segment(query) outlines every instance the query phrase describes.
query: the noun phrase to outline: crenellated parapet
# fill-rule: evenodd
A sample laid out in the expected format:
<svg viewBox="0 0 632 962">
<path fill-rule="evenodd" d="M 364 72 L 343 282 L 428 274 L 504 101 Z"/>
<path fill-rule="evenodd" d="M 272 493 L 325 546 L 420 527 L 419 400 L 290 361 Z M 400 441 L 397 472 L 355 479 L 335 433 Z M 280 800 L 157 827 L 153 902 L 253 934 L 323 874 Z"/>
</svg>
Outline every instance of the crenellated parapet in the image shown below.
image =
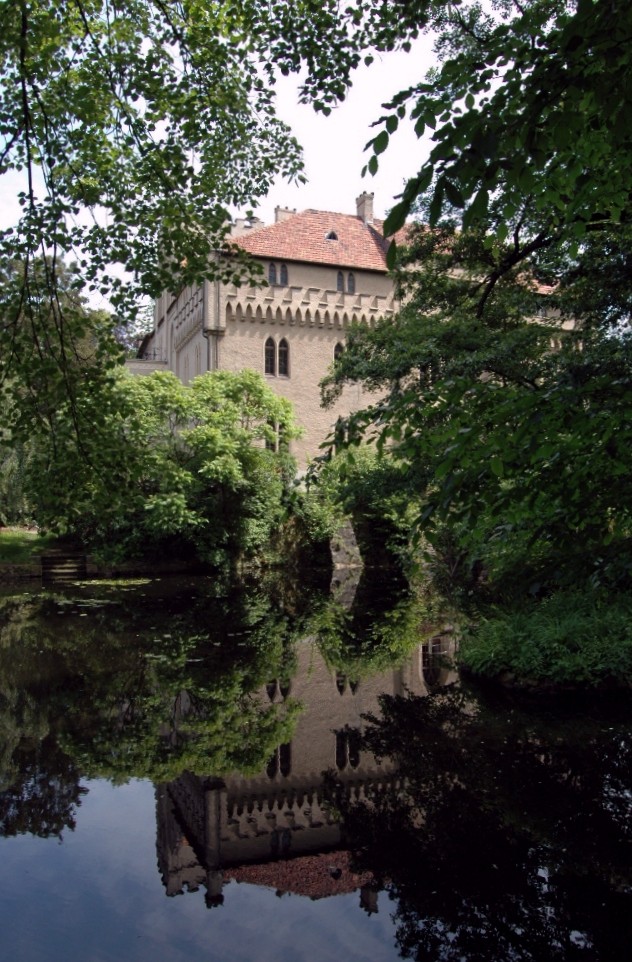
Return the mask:
<svg viewBox="0 0 632 962">
<path fill-rule="evenodd" d="M 259 289 L 230 286 L 225 290 L 226 323 L 251 323 L 345 330 L 353 324 L 373 326 L 378 318 L 392 315 L 399 309 L 399 304 L 392 295 L 382 295 L 374 293 L 347 293 L 310 286 L 296 287 L 270 287 Z"/>
</svg>

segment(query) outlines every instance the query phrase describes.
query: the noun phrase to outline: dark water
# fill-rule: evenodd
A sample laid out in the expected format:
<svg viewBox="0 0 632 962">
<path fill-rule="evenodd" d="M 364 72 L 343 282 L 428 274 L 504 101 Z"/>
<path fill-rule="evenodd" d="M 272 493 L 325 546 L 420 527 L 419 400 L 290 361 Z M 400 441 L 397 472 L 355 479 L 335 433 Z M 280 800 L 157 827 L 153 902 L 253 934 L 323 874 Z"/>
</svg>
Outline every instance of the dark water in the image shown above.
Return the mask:
<svg viewBox="0 0 632 962">
<path fill-rule="evenodd" d="M 349 960 L 628 960 L 632 930 L 631 864 L 632 752 L 630 696 L 526 700 L 479 691 L 461 683 L 441 654 L 451 649 L 450 633 L 426 625 L 424 613 L 403 590 L 379 577 L 337 585 L 278 577 L 236 585 L 205 579 L 74 586 L 64 590 L 3 593 L 0 608 L 0 958 L 29 962 L 137 960 Z"/>
</svg>

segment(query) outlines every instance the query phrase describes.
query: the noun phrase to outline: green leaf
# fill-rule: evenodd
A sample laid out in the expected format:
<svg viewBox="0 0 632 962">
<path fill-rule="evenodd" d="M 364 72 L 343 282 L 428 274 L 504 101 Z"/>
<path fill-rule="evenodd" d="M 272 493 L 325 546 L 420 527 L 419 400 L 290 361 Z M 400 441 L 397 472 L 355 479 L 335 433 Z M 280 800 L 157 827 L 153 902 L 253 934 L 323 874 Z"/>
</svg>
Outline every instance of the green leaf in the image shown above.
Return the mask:
<svg viewBox="0 0 632 962">
<path fill-rule="evenodd" d="M 406 220 L 409 208 L 408 203 L 402 202 L 394 206 L 386 218 L 383 227 L 383 233 L 385 237 L 390 237 L 402 228 Z"/>
<path fill-rule="evenodd" d="M 386 260 L 387 267 L 390 271 L 394 270 L 396 265 L 397 259 L 397 246 L 395 240 L 391 240 L 390 244 L 387 251 Z"/>
<path fill-rule="evenodd" d="M 373 149 L 375 154 L 378 155 L 385 151 L 389 142 L 389 135 L 387 130 L 382 130 L 372 142 Z"/>
<path fill-rule="evenodd" d="M 495 456 L 490 459 L 490 467 L 493 474 L 497 477 L 502 478 L 504 475 L 504 463 L 499 457 Z"/>
</svg>

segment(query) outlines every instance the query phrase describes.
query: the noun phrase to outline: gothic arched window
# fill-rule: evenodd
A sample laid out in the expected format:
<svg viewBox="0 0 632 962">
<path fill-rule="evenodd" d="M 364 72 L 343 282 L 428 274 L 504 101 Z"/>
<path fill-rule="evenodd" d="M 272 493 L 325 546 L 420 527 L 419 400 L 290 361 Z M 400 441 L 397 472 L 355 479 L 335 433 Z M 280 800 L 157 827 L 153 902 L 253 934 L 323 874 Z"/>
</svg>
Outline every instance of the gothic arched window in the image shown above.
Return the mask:
<svg viewBox="0 0 632 962">
<path fill-rule="evenodd" d="M 289 345 L 286 339 L 284 337 L 280 342 L 278 348 L 278 374 L 281 376 L 289 376 Z"/>
<path fill-rule="evenodd" d="M 337 291 L 342 292 L 344 291 L 344 276 L 341 270 L 337 274 Z"/>
<path fill-rule="evenodd" d="M 268 270 L 268 281 L 270 285 L 276 285 L 277 281 L 277 277 L 276 266 L 274 263 L 270 263 Z"/>
<path fill-rule="evenodd" d="M 355 278 L 353 273 L 349 273 L 347 280 L 347 289 L 348 293 L 353 294 L 355 293 L 356 287 L 355 282 Z"/>
<path fill-rule="evenodd" d="M 265 349 L 264 372 L 268 375 L 276 375 L 276 346 L 274 341 L 270 336 L 265 343 Z"/>
<path fill-rule="evenodd" d="M 344 352 L 344 346 L 341 342 L 337 342 L 334 348 L 334 360 L 338 360 Z"/>
<path fill-rule="evenodd" d="M 280 284 L 284 286 L 288 286 L 288 270 L 286 264 L 281 264 L 280 271 Z"/>
</svg>

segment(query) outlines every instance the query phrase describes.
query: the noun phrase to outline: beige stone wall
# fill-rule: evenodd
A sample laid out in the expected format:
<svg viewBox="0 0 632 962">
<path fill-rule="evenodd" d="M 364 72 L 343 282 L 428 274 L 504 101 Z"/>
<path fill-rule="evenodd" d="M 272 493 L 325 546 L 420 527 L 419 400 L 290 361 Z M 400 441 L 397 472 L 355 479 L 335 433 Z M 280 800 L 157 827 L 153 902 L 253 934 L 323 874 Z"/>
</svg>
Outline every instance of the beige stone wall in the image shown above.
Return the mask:
<svg viewBox="0 0 632 962">
<path fill-rule="evenodd" d="M 343 344 L 351 323 L 374 324 L 378 317 L 395 313 L 398 306 L 393 297 L 392 283 L 386 275 L 365 271 L 353 271 L 357 291 L 353 294 L 335 290 L 337 269 L 315 265 L 287 264 L 289 285 L 258 288 L 239 288 L 223 285 L 211 293 L 217 327 L 222 333 L 217 339 L 217 364 L 220 369 L 237 370 L 248 368 L 264 373 L 265 341 L 271 337 L 277 346 L 284 339 L 289 347 L 289 376 L 265 375 L 270 387 L 293 403 L 297 420 L 304 432 L 303 437 L 293 443 L 292 450 L 302 469 L 310 459 L 319 454 L 320 445 L 330 433 L 338 417 L 346 415 L 370 402 L 372 398 L 358 386 L 348 386 L 333 409 L 325 410 L 320 405 L 320 382 L 331 368 L 336 344 Z M 345 283 L 349 272 L 344 271 Z"/>
<path fill-rule="evenodd" d="M 329 433 L 338 416 L 347 414 L 362 405 L 363 391 L 357 386 L 346 387 L 338 403 L 327 411 L 320 406 L 319 383 L 331 367 L 335 345 L 344 342 L 344 331 L 292 324 L 264 324 L 241 319 L 228 321 L 226 333 L 219 344 L 219 368 L 236 371 L 249 367 L 264 374 L 264 346 L 267 338 L 271 337 L 277 346 L 284 338 L 289 346 L 289 376 L 265 376 L 266 382 L 277 393 L 289 399 L 294 406 L 297 421 L 304 430 L 304 436 L 292 443 L 292 451 L 302 466 L 318 453 L 319 446 Z"/>
<path fill-rule="evenodd" d="M 155 307 L 155 330 L 147 350 L 165 359 L 167 366 L 186 384 L 197 375 L 216 368 L 234 371 L 249 368 L 264 374 L 265 341 L 271 336 L 277 347 L 283 338 L 289 346 L 289 376 L 265 376 L 270 387 L 293 403 L 298 421 L 304 431 L 303 437 L 293 443 L 292 452 L 297 458 L 301 469 L 315 456 L 337 419 L 371 402 L 372 398 L 356 386 L 347 387 L 335 407 L 327 411 L 321 408 L 319 384 L 332 365 L 336 344 L 344 344 L 350 326 L 354 323 L 373 325 L 380 316 L 393 314 L 398 308 L 390 278 L 382 272 L 343 269 L 345 292 L 337 291 L 337 267 L 287 262 L 288 284 L 256 287 L 237 287 L 216 281 L 183 288 L 177 295 L 166 292 L 157 301 Z M 354 274 L 355 293 L 346 291 L 349 272 Z M 269 261 L 261 261 L 266 277 Z M 275 261 L 279 279 L 281 262 Z"/>
</svg>

